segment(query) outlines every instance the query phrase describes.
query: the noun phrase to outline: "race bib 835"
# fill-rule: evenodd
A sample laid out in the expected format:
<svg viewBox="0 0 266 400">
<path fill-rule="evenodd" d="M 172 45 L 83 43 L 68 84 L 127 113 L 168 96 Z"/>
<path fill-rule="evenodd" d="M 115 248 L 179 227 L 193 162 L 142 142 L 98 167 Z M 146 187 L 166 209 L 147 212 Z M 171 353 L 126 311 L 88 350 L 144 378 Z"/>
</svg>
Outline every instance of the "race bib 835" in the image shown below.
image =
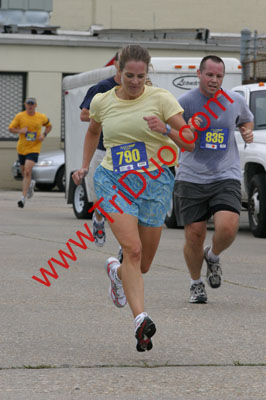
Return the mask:
<svg viewBox="0 0 266 400">
<path fill-rule="evenodd" d="M 228 137 L 229 133 L 229 129 L 227 128 L 210 128 L 207 130 L 202 132 L 201 135 L 200 144 L 200 148 L 204 149 L 221 150 L 226 150 L 227 148 Z"/>
</svg>

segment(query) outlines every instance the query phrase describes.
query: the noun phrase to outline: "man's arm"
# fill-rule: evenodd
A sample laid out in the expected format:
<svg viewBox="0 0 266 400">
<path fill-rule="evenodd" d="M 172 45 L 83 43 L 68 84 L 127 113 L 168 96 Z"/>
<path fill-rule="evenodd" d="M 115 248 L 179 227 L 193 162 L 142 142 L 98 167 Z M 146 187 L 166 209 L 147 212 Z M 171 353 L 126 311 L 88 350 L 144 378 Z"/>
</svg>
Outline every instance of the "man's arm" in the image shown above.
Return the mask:
<svg viewBox="0 0 266 400">
<path fill-rule="evenodd" d="M 90 107 L 90 104 L 94 96 L 99 93 L 105 93 L 106 91 L 111 89 L 111 87 L 107 87 L 105 83 L 104 85 L 101 80 L 100 82 L 93 86 L 89 88 L 80 106 L 81 111 L 80 116 L 80 120 L 84 122 L 89 122 L 90 120 L 90 115 L 89 111 Z"/>
<path fill-rule="evenodd" d="M 44 115 L 44 119 L 45 119 L 42 124 L 43 127 L 45 127 L 45 130 L 42 132 L 41 133 L 37 140 L 42 141 L 46 138 L 49 132 L 51 131 L 52 127 L 52 126 L 49 119 L 46 115 Z"/>
<path fill-rule="evenodd" d="M 252 143 L 253 141 L 254 136 L 253 133 L 254 124 L 253 121 L 248 122 L 244 123 L 243 123 L 239 125 L 239 129 L 242 137 L 245 143 Z"/>
<path fill-rule="evenodd" d="M 28 128 L 26 127 L 22 127 L 24 128 L 9 128 L 9 132 L 15 134 L 26 134 L 28 130 Z"/>
<path fill-rule="evenodd" d="M 102 92 L 101 85 L 100 87 L 99 83 L 89 88 L 80 106 L 81 111 L 80 116 L 80 120 L 84 122 L 90 122 L 90 115 L 89 111 L 90 107 L 90 104 L 95 94 Z"/>
<path fill-rule="evenodd" d="M 45 128 L 44 132 L 40 135 L 38 140 L 42 141 L 46 138 L 48 134 L 51 131 L 52 127 L 52 126 L 49 122 L 49 125 L 46 125 Z"/>
<path fill-rule="evenodd" d="M 51 130 L 52 129 L 52 125 L 50 124 L 45 127 L 45 131 L 43 133 L 44 136 L 46 137 Z"/>
<path fill-rule="evenodd" d="M 81 121 L 85 122 L 89 122 L 90 120 L 90 114 L 88 109 L 84 108 L 82 108 L 80 115 L 80 117 Z"/>
</svg>

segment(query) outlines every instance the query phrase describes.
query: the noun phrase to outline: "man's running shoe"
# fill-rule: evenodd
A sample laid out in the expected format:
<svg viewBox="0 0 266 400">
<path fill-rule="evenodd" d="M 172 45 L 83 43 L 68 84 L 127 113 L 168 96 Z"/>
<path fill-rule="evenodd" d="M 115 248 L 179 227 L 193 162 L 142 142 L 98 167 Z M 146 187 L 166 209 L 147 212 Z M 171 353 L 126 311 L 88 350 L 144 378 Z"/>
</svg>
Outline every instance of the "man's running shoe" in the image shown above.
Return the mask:
<svg viewBox="0 0 266 400">
<path fill-rule="evenodd" d="M 105 228 L 104 223 L 105 225 L 104 219 L 100 222 L 98 222 L 94 214 L 93 216 L 93 235 L 95 239 L 95 244 L 100 247 L 104 246 L 105 241 L 106 239 Z"/>
<path fill-rule="evenodd" d="M 190 303 L 207 303 L 207 294 L 205 288 L 205 286 L 203 282 L 198 283 L 200 284 L 193 284 L 190 288 Z"/>
<path fill-rule="evenodd" d="M 115 306 L 120 308 L 125 306 L 127 302 L 126 296 L 125 296 L 122 283 L 117 276 L 116 271 L 117 269 L 120 265 L 119 261 L 115 258 L 111 257 L 106 260 L 105 267 L 107 273 L 110 279 L 111 283 L 109 290 L 109 293 L 113 302 Z"/>
<path fill-rule="evenodd" d="M 142 316 L 138 322 L 136 327 L 135 334 L 137 341 L 136 347 L 137 351 L 142 352 L 151 350 L 153 346 L 151 339 L 151 337 L 155 334 L 156 330 L 156 327 L 154 323 L 151 319 L 147 314 L 148 313 L 142 313 Z"/>
<path fill-rule="evenodd" d="M 120 245 L 118 254 L 117 258 L 120 263 L 121 264 L 122 264 L 123 258 L 123 250 L 121 246 Z"/>
<path fill-rule="evenodd" d="M 19 203 L 17 203 L 19 208 L 24 208 L 25 202 L 25 198 L 22 196 L 20 200 L 17 202 Z"/>
<path fill-rule="evenodd" d="M 35 180 L 31 180 L 31 181 L 27 194 L 27 198 L 29 199 L 33 196 L 34 192 L 35 184 L 36 184 Z"/>
<path fill-rule="evenodd" d="M 209 246 L 205 248 L 204 253 L 204 258 L 207 264 L 207 267 L 206 280 L 208 284 L 211 288 L 218 288 L 221 286 L 222 280 L 222 272 L 219 261 L 214 262 L 208 259 L 208 254 L 210 247 L 211 246 Z"/>
</svg>

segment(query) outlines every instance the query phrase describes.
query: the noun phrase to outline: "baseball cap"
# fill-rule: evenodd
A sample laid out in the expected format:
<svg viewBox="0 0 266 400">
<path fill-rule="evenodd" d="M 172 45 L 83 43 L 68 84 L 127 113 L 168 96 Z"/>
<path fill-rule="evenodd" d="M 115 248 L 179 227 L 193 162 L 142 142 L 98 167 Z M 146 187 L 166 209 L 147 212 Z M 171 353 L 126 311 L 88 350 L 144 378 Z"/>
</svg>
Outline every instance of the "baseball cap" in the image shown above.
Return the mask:
<svg viewBox="0 0 266 400">
<path fill-rule="evenodd" d="M 27 99 L 26 97 L 25 103 L 29 104 L 30 103 L 37 104 L 36 98 L 32 97 L 28 97 Z"/>
</svg>

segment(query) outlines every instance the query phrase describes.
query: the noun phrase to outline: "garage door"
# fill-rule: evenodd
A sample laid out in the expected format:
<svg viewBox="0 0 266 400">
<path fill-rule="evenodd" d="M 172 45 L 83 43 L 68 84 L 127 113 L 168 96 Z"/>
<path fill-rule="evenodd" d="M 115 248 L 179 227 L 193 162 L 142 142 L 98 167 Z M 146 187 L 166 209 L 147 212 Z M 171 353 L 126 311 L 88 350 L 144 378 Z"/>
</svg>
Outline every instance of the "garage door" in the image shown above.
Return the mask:
<svg viewBox="0 0 266 400">
<path fill-rule="evenodd" d="M 22 73 L 5 73 L 1 72 L 0 75 L 0 140 L 17 140 L 17 135 L 9 133 L 8 128 L 9 124 L 17 113 L 23 110 L 23 104 L 25 96 L 26 80 L 26 74 Z"/>
</svg>

